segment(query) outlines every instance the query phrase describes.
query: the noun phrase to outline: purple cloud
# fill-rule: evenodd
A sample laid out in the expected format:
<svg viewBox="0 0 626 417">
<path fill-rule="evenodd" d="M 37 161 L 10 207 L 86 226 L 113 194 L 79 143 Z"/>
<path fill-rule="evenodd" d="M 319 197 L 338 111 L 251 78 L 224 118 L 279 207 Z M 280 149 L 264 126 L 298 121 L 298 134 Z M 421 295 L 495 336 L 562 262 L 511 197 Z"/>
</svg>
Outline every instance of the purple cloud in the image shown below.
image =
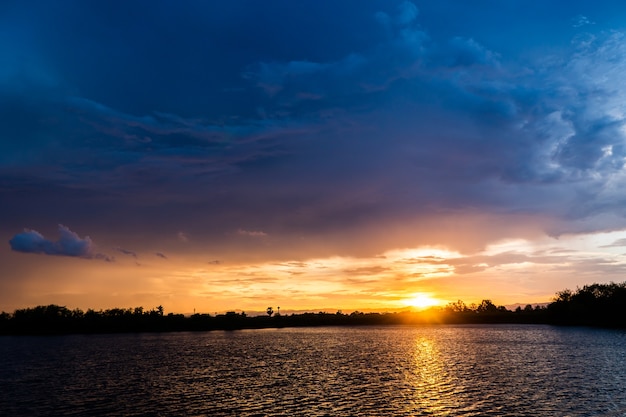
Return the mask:
<svg viewBox="0 0 626 417">
<path fill-rule="evenodd" d="M 65 226 L 60 224 L 58 228 L 60 238 L 56 241 L 47 240 L 42 234 L 34 230 L 26 229 L 21 233 L 15 235 L 9 242 L 12 250 L 17 252 L 28 253 L 62 256 L 76 257 L 88 259 L 101 259 L 110 262 L 115 259 L 105 254 L 96 253 L 93 242 L 89 236 L 82 238 L 77 234 Z"/>
<path fill-rule="evenodd" d="M 137 258 L 137 253 L 133 251 L 121 248 L 122 247 L 118 247 L 114 249 L 123 254 L 131 256 L 135 258 Z"/>
</svg>

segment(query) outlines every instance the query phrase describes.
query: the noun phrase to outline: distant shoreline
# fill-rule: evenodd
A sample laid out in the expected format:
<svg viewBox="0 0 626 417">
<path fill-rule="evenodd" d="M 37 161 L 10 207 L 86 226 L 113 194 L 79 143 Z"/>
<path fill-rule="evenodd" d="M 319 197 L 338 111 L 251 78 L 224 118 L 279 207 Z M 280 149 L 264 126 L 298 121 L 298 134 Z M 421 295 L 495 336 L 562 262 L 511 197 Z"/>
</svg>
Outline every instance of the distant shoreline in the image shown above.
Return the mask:
<svg viewBox="0 0 626 417">
<path fill-rule="evenodd" d="M 510 312 L 505 316 L 500 314 L 487 316 L 461 317 L 450 316 L 440 312 L 428 312 L 422 313 L 359 313 L 355 315 L 324 313 L 309 313 L 268 317 L 259 316 L 253 317 L 237 314 L 226 314 L 214 316 L 204 315 L 185 316 L 173 314 L 145 319 L 132 319 L 103 318 L 97 321 L 64 319 L 30 321 L 26 323 L 4 323 L 0 328 L 0 335 L 54 335 L 87 334 L 139 333 L 194 332 L 232 330 L 327 327 L 364 327 L 450 325 L 461 325 L 536 324 L 554 324 L 537 316 L 533 319 Z"/>
<path fill-rule="evenodd" d="M 248 316 L 244 313 L 231 312 L 216 315 L 202 314 L 185 315 L 172 313 L 164 314 L 162 305 L 147 311 L 142 307 L 124 309 L 118 308 L 96 311 L 90 309 L 85 312 L 79 309 L 71 310 L 63 306 L 51 305 L 16 310 L 12 313 L 0 312 L 0 335 L 39 335 L 162 332 L 259 329 L 293 327 L 401 325 L 452 324 L 543 324 L 569 326 L 576 325 L 615 328 L 626 328 L 626 283 L 590 284 L 574 291 L 565 290 L 558 293 L 553 302 L 546 306 L 534 306 L 528 305 L 524 308 L 519 307 L 512 311 L 502 306 L 496 306 L 489 300 L 484 300 L 478 305 L 467 306 L 461 301 L 419 312 L 373 313 L 354 312 L 349 314 L 320 312 L 282 315 L 269 308 L 267 316 Z"/>
</svg>

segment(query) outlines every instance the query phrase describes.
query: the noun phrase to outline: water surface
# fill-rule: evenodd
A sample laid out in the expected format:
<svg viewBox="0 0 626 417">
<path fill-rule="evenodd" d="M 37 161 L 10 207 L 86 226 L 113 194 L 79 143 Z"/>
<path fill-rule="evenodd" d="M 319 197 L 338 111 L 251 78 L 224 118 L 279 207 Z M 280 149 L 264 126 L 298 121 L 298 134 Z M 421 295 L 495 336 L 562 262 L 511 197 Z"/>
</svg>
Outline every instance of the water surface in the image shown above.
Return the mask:
<svg viewBox="0 0 626 417">
<path fill-rule="evenodd" d="M 129 415 L 336 416 L 340 415 L 453 416 L 626 416 L 626 333 L 621 331 L 527 325 L 460 326 L 447 325 L 416 327 L 339 327 L 249 330 L 226 332 L 57 336 L 51 337 L 0 337 L 0 415 Z"/>
</svg>

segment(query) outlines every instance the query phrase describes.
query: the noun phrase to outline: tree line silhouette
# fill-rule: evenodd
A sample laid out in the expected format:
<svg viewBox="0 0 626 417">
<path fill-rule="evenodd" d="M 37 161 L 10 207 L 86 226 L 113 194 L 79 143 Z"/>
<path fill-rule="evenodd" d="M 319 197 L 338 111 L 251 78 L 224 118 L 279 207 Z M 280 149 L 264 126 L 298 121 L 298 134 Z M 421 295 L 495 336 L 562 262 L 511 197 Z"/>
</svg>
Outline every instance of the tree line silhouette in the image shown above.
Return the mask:
<svg viewBox="0 0 626 417">
<path fill-rule="evenodd" d="M 436 307 L 420 312 L 366 313 L 356 311 L 349 314 L 320 312 L 283 315 L 274 311 L 273 307 L 267 307 L 267 316 L 249 316 L 244 313 L 230 312 L 215 315 L 203 314 L 184 315 L 171 313 L 165 314 L 162 306 L 147 310 L 141 307 L 123 309 L 117 308 L 96 311 L 91 309 L 85 311 L 78 309 L 71 310 L 63 306 L 51 305 L 16 310 L 12 313 L 0 312 L 0 334 L 10 335 L 31 334 L 45 335 L 50 334 L 187 331 L 226 330 L 278 327 L 421 324 L 467 324 L 512 323 L 597 326 L 626 328 L 626 283 L 616 283 L 587 285 L 574 291 L 566 290 L 558 292 L 551 303 L 546 306 L 536 305 L 527 305 L 523 308 L 519 307 L 512 311 L 503 306 L 497 306 L 489 300 L 484 300 L 479 304 L 467 305 L 460 300 L 443 307 Z"/>
</svg>

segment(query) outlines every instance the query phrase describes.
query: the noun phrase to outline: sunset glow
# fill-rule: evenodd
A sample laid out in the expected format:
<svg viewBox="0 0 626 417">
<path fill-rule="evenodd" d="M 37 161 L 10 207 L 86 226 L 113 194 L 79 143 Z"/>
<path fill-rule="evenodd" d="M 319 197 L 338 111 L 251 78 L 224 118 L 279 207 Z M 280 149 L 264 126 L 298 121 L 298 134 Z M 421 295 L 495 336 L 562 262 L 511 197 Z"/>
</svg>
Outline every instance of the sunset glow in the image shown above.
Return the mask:
<svg viewBox="0 0 626 417">
<path fill-rule="evenodd" d="M 440 306 L 445 303 L 441 300 L 434 298 L 427 294 L 417 294 L 412 298 L 405 300 L 405 303 L 409 306 L 414 307 L 419 310 L 420 310 L 435 306 Z"/>
<path fill-rule="evenodd" d="M 578 2 L 574 5 L 497 1 L 479 7 L 463 1 L 360 1 L 288 3 L 240 0 L 235 2 L 131 3 L 85 2 L 11 2 L 0 15 L 0 242 L 0 311 L 52 303 L 81 309 L 163 305 L 168 313 L 243 311 L 263 315 L 268 306 L 281 306 L 281 312 L 318 311 L 394 311 L 489 299 L 499 305 L 548 303 L 557 291 L 596 282 L 623 281 L 626 268 L 626 216 L 624 210 L 626 175 L 626 84 L 626 5 L 619 2 Z"/>
</svg>

